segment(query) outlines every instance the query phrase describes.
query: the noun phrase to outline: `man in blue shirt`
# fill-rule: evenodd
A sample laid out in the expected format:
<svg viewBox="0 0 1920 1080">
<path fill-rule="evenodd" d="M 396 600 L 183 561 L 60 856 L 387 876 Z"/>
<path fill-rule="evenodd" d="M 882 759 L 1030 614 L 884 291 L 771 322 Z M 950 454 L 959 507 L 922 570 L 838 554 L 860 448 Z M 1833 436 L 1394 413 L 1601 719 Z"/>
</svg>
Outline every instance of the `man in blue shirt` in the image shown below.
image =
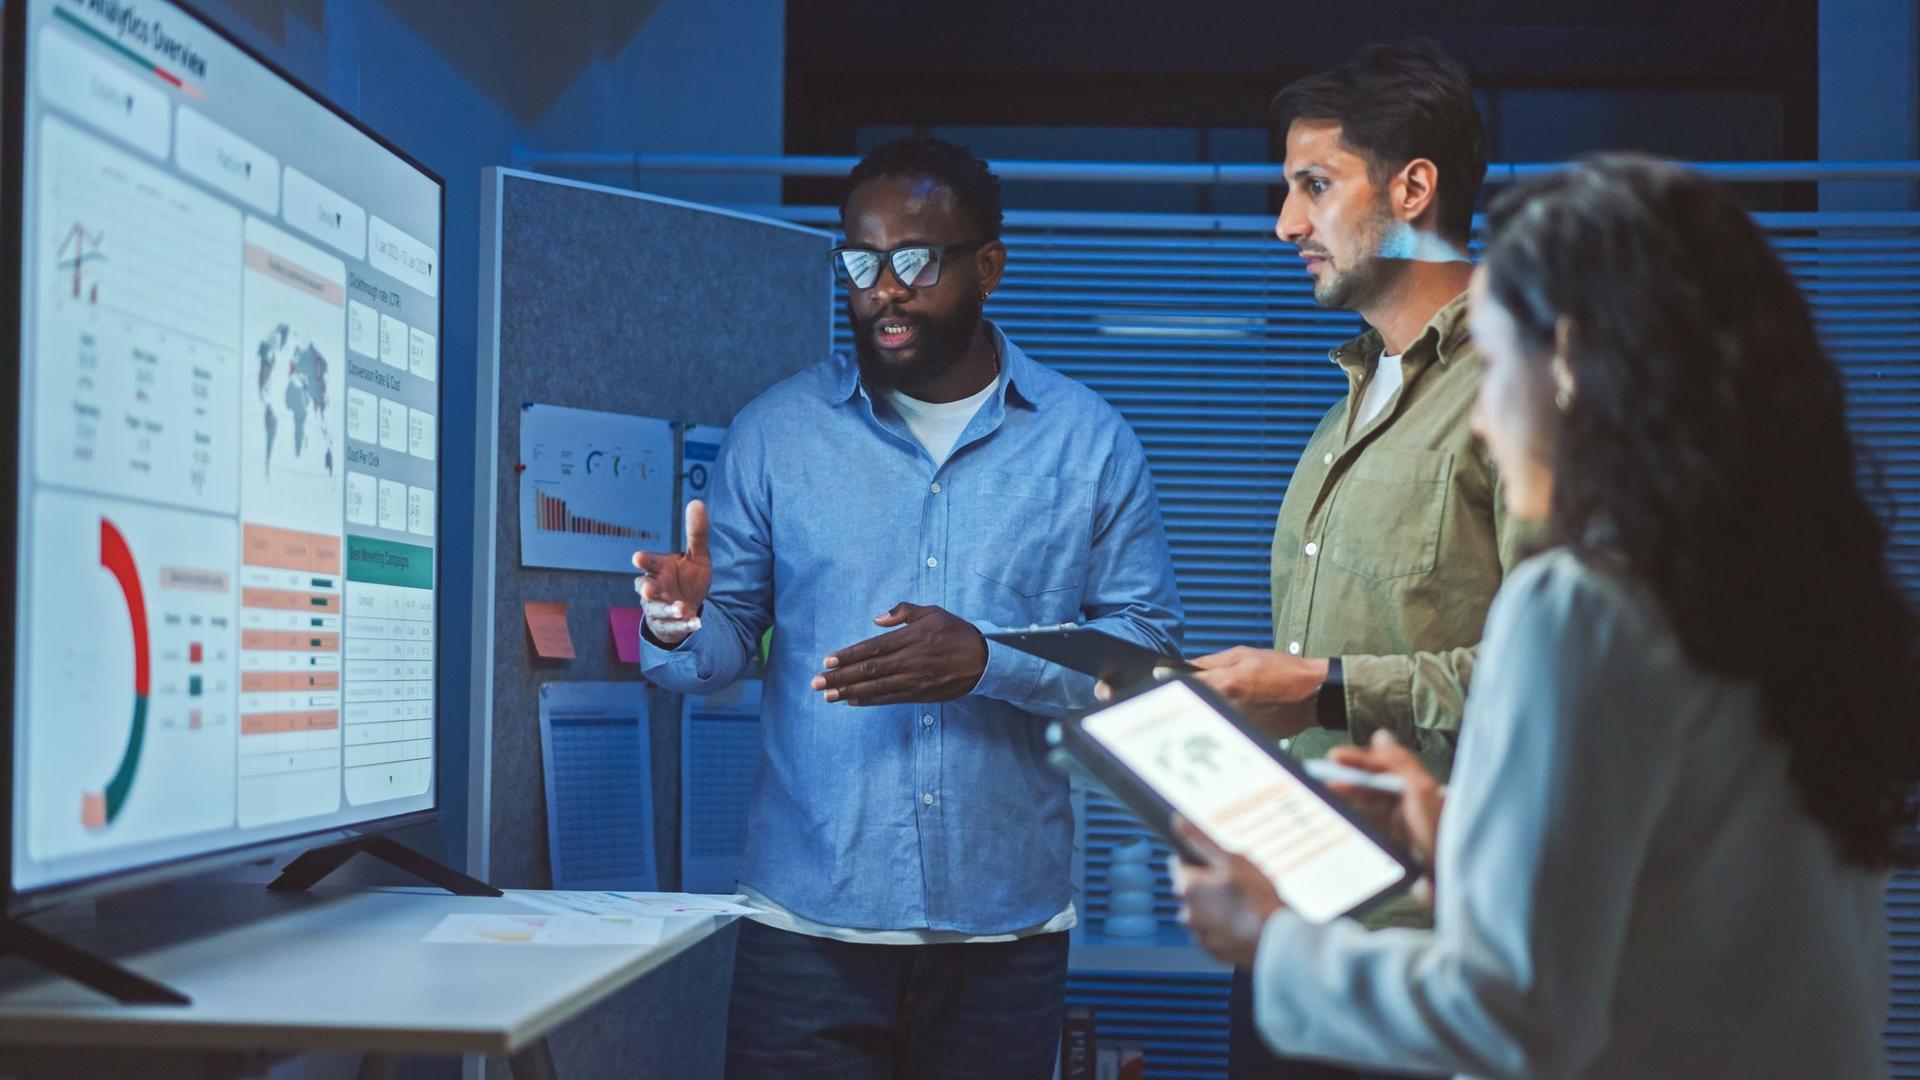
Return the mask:
<svg viewBox="0 0 1920 1080">
<path fill-rule="evenodd" d="M 642 664 L 649 679 L 681 693 L 712 693 L 744 674 L 764 630 L 774 628 L 762 709 L 763 742 L 739 887 L 767 913 L 741 925 L 729 1020 L 728 1077 L 1049 1077 L 1064 1009 L 1072 827 L 1067 781 L 1046 766 L 1045 718 L 1092 705 L 1094 681 L 984 639 L 994 629 L 1078 621 L 1168 654 L 1177 651 L 1181 617 L 1162 520 L 1139 440 L 1115 411 L 1091 391 L 1031 360 L 981 314 L 1005 267 L 998 179 L 970 152 L 937 139 L 908 139 L 878 149 L 854 170 L 842 212 L 847 243 L 832 256 L 846 295 L 856 349 L 780 382 L 737 415 L 720 454 L 710 523 L 701 503 L 689 505 L 685 553 L 636 555 L 647 614 Z"/>
</svg>

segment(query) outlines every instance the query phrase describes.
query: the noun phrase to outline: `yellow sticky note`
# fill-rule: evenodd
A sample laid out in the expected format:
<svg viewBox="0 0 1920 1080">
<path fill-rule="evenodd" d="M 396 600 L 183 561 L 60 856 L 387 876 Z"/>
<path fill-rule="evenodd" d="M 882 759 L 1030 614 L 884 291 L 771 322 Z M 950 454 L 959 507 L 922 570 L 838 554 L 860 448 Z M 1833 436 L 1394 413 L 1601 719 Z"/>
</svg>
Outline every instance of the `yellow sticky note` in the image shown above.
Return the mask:
<svg viewBox="0 0 1920 1080">
<path fill-rule="evenodd" d="M 538 656 L 545 659 L 572 659 L 576 656 L 567 619 L 567 606 L 566 602 L 528 601 L 525 605 L 525 618 Z"/>
</svg>

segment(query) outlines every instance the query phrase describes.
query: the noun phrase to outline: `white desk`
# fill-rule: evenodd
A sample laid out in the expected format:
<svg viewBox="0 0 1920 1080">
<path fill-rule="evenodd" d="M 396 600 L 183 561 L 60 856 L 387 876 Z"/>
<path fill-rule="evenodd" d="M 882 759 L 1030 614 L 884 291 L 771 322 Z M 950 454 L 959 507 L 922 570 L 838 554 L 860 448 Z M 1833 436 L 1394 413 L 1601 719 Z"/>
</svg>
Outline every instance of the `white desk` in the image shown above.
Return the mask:
<svg viewBox="0 0 1920 1080">
<path fill-rule="evenodd" d="M 420 938 L 449 913 L 530 913 L 508 899 L 457 897 L 436 891 L 382 890 L 268 897 L 257 887 L 227 885 L 255 915 L 242 925 L 145 951 L 110 950 L 126 965 L 191 997 L 191 1006 L 122 1006 L 63 978 L 15 973 L 0 981 L 0 1044 L 266 1051 L 357 1051 L 379 1054 L 523 1054 L 553 1029 L 711 935 L 731 918 L 668 919 L 660 942 L 651 946 L 601 947 L 426 944 Z M 182 917 L 171 913 L 146 930 L 157 933 Z M 48 927 L 79 945 L 89 942 L 63 927 Z"/>
</svg>

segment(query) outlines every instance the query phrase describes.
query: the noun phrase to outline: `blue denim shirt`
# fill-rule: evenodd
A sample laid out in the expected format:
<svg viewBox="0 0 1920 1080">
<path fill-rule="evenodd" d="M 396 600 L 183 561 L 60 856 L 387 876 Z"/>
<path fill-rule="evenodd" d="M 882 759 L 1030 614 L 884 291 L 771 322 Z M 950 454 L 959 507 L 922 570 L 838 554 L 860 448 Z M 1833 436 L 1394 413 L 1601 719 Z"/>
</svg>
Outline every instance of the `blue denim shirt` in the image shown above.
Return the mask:
<svg viewBox="0 0 1920 1080">
<path fill-rule="evenodd" d="M 971 695 L 944 703 L 862 707 L 828 702 L 809 686 L 827 654 L 883 632 L 871 621 L 901 601 L 940 606 L 986 631 L 1075 620 L 1171 654 L 1177 651 L 1182 618 L 1161 515 L 1139 441 L 1118 413 L 1090 390 L 1033 361 L 996 330 L 1004 375 L 939 469 L 893 410 L 867 393 L 852 357 L 835 357 L 782 381 L 739 412 L 720 451 L 710 510 L 714 576 L 699 630 L 671 651 L 642 640 L 644 673 L 663 688 L 689 693 L 715 692 L 745 673 L 765 628 L 774 627 L 762 707 L 762 743 L 740 879 L 805 919 L 837 927 L 1002 933 L 1039 925 L 1070 901 L 1072 823 L 1067 780 L 1045 764 L 1044 719 L 1092 705 L 1093 680 L 991 642 L 985 671 Z"/>
</svg>

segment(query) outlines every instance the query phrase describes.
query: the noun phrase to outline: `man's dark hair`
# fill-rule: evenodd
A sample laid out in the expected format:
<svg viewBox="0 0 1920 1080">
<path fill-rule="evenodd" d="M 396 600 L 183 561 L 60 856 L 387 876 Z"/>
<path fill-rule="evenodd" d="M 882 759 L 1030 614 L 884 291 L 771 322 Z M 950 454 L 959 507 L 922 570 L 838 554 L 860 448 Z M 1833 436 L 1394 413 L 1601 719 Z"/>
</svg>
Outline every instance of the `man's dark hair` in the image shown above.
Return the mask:
<svg viewBox="0 0 1920 1080">
<path fill-rule="evenodd" d="M 1447 238 L 1463 244 L 1469 236 L 1473 209 L 1486 172 L 1485 137 L 1465 69 L 1436 44 L 1421 39 L 1394 44 L 1370 46 L 1346 63 L 1287 85 L 1273 100 L 1271 112 L 1283 136 L 1295 120 L 1337 121 L 1343 144 L 1368 161 L 1370 174 L 1377 184 L 1414 159 L 1432 160 L 1438 171 L 1437 208 L 1439 229 Z"/>
<path fill-rule="evenodd" d="M 974 240 L 998 240 L 1001 234 L 1003 210 L 999 179 L 984 162 L 963 146 L 938 138 L 918 136 L 890 141 L 871 152 L 853 168 L 840 208 L 844 219 L 847 198 L 864 182 L 884 177 L 923 177 L 938 181 L 952 192 L 957 204 L 978 230 Z"/>
</svg>

